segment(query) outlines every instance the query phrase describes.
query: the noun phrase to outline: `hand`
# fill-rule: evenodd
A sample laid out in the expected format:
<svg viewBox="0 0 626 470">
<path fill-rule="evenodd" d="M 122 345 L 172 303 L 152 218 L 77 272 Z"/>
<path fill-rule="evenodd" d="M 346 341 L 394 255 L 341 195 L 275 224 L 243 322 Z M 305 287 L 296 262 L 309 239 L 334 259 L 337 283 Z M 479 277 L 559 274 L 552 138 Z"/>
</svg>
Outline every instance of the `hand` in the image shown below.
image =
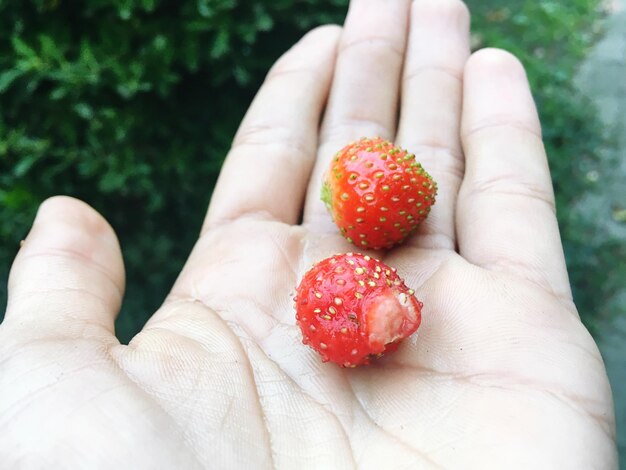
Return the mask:
<svg viewBox="0 0 626 470">
<path fill-rule="evenodd" d="M 199 240 L 166 301 L 129 345 L 120 345 L 112 330 L 125 287 L 123 265 L 116 237 L 101 216 L 79 201 L 61 197 L 44 202 L 11 271 L 9 305 L 0 335 L 0 461 L 9 468 L 318 468 L 616 468 L 611 390 L 596 345 L 580 321 L 571 296 L 555 214 L 553 194 L 536 112 L 522 65 L 504 51 L 485 50 L 469 56 L 468 11 L 458 0 L 353 0 L 345 27 L 323 27 L 309 33 L 277 62 L 244 119 L 225 164 Z M 354 250 L 339 235 L 319 198 L 320 178 L 332 154 L 352 139 L 378 134 L 411 150 L 439 183 L 439 198 L 428 220 L 406 244 L 378 256 L 397 268 L 424 303 L 422 328 L 395 353 L 368 367 L 346 370 L 320 360 L 316 353 L 301 344 L 290 297 L 300 277 L 313 262 L 334 253 Z"/>
</svg>

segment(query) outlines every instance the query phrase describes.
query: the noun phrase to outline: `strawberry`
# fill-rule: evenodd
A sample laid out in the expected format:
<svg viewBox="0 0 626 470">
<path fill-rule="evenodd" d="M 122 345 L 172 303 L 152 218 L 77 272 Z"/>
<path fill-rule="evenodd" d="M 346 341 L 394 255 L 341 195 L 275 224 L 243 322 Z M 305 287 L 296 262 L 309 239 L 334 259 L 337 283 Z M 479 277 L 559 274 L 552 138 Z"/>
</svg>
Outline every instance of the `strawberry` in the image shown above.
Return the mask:
<svg viewBox="0 0 626 470">
<path fill-rule="evenodd" d="M 350 242 L 360 247 L 374 249 L 389 248 L 405 239 L 427 216 L 435 200 L 437 185 L 431 177 L 415 159 L 414 155 L 380 138 L 364 138 L 346 146 L 336 154 L 324 179 L 321 196 L 343 236 Z"/>
<path fill-rule="evenodd" d="M 344 367 L 353 367 L 369 363 L 370 359 L 396 350 L 400 341 L 415 332 L 420 325 L 422 303 L 415 298 L 413 290 L 407 287 L 394 269 L 376 259 L 360 254 L 347 253 L 335 255 L 316 264 L 305 274 L 297 289 L 295 300 L 296 319 L 303 336 L 303 341 L 321 354 L 324 362 L 332 361 Z"/>
</svg>

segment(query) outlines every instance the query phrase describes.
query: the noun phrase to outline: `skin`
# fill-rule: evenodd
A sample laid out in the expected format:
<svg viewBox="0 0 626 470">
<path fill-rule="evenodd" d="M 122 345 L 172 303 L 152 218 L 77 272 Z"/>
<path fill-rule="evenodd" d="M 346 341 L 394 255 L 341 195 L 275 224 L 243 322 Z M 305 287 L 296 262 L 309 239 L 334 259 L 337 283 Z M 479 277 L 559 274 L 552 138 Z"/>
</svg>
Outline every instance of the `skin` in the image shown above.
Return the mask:
<svg viewBox="0 0 626 470">
<path fill-rule="evenodd" d="M 612 399 L 602 359 L 573 304 L 555 214 L 553 194 L 536 112 L 522 65 L 505 51 L 485 50 L 469 55 L 468 10 L 458 0 L 354 0 L 344 27 L 326 26 L 309 33 L 277 62 L 244 119 L 225 164 L 198 241 L 165 302 L 128 346 L 117 342 L 113 325 L 124 290 L 124 268 L 116 236 L 103 218 L 83 202 L 60 196 L 44 202 L 11 270 L 9 303 L 0 334 L 0 461 L 8 468 L 375 468 L 508 468 L 612 469 L 617 467 Z M 321 176 L 334 152 L 350 140 L 366 135 L 386 137 L 411 150 L 439 183 L 439 199 L 427 221 L 407 243 L 386 253 L 373 253 L 397 268 L 424 304 L 422 327 L 394 354 L 368 367 L 346 370 L 321 362 L 316 353 L 301 344 L 289 295 L 312 262 L 352 248 L 338 234 L 319 198 Z"/>
</svg>

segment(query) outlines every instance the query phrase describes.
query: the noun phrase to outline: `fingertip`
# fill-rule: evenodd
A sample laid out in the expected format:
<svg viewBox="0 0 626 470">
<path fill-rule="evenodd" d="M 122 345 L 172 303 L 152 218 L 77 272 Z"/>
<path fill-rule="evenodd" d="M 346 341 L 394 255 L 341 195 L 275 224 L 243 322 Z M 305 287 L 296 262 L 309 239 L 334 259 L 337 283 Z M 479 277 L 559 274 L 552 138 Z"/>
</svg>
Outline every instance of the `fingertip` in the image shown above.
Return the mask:
<svg viewBox="0 0 626 470">
<path fill-rule="evenodd" d="M 28 251 L 70 251 L 79 253 L 84 256 L 106 266 L 110 266 L 116 278 L 124 278 L 124 269 L 119 242 L 114 230 L 104 217 L 86 202 L 69 196 L 60 195 L 51 197 L 43 201 L 39 207 L 31 230 L 24 243 L 23 250 Z"/>
<path fill-rule="evenodd" d="M 524 66 L 518 58 L 505 50 L 494 48 L 487 48 L 475 52 L 469 59 L 466 65 L 464 75 L 464 89 L 462 131 L 462 138 L 466 141 L 468 136 L 478 130 L 494 126 L 511 125 L 524 129 L 541 138 L 541 127 L 537 111 Z"/>
<path fill-rule="evenodd" d="M 312 29 L 303 35 L 301 39 L 297 42 L 285 53 L 281 59 L 285 58 L 289 58 L 294 55 L 298 55 L 304 50 L 312 49 L 323 53 L 328 47 L 334 47 L 338 44 L 342 29 L 339 25 L 322 25 Z"/>
<path fill-rule="evenodd" d="M 465 67 L 465 76 L 468 78 L 478 75 L 481 77 L 507 76 L 525 80 L 527 79 L 525 69 L 520 60 L 513 54 L 505 50 L 497 48 L 484 48 L 473 53 L 468 60 Z"/>
<path fill-rule="evenodd" d="M 439 21 L 443 20 L 456 25 L 456 29 L 463 31 L 469 31 L 471 16 L 470 11 L 466 4 L 460 0 L 414 0 L 412 6 L 412 15 L 418 20 L 423 23 L 434 21 Z"/>
<path fill-rule="evenodd" d="M 69 196 L 60 195 L 50 197 L 42 202 L 39 207 L 33 224 L 52 222 L 63 223 L 81 227 L 83 229 L 87 230 L 90 234 L 105 238 L 112 238 L 117 244 L 117 238 L 113 229 L 103 216 L 85 202 Z"/>
<path fill-rule="evenodd" d="M 323 40 L 327 40 L 329 41 L 338 39 L 342 31 L 342 27 L 338 25 L 334 24 L 328 24 L 324 25 L 318 26 L 309 31 L 301 38 L 300 43 L 305 42 Z"/>
</svg>

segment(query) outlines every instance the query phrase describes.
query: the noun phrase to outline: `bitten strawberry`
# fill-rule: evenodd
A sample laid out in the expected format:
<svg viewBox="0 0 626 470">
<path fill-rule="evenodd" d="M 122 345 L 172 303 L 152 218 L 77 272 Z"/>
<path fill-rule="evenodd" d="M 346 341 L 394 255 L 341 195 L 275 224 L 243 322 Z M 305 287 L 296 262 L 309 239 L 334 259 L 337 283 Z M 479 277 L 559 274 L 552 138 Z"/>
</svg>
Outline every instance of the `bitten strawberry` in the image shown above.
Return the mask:
<svg viewBox="0 0 626 470">
<path fill-rule="evenodd" d="M 375 249 L 388 248 L 403 241 L 427 216 L 435 200 L 437 185 L 431 177 L 415 159 L 414 155 L 380 138 L 364 138 L 345 147 L 336 154 L 324 179 L 321 196 L 343 236 L 350 242 L 360 247 Z"/>
<path fill-rule="evenodd" d="M 297 289 L 295 301 L 297 323 L 302 331 L 303 341 L 321 354 L 324 362 L 332 361 L 346 367 L 368 364 L 371 358 L 396 350 L 400 341 L 415 332 L 420 325 L 422 303 L 415 298 L 413 290 L 408 288 L 394 269 L 375 259 L 361 254 L 348 253 L 335 255 L 316 264 L 306 273 Z"/>
</svg>

